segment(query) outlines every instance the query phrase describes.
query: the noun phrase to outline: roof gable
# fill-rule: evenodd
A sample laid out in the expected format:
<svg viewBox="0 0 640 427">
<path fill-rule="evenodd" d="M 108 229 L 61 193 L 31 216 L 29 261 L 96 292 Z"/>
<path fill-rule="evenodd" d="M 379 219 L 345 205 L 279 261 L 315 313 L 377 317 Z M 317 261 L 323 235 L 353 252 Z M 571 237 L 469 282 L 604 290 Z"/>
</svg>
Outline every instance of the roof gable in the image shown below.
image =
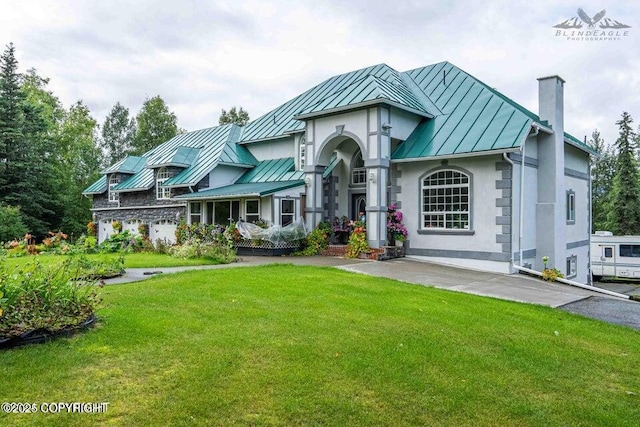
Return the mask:
<svg viewBox="0 0 640 427">
<path fill-rule="evenodd" d="M 392 158 L 396 160 L 461 154 L 514 148 L 519 146 L 526 137 L 533 122 L 540 120 L 536 115 L 448 62 L 441 63 L 408 71 L 404 74 L 414 82 L 416 87 L 436 106 L 441 113 L 421 123 L 407 139 L 394 151 Z"/>
<path fill-rule="evenodd" d="M 248 123 L 244 130 L 241 142 L 250 142 L 281 137 L 293 132 L 304 130 L 304 122 L 294 119 L 294 116 L 335 95 L 357 82 L 371 76 L 381 80 L 390 82 L 398 79 L 399 73 L 385 64 L 380 64 L 332 77 L 317 85 L 266 114 Z M 339 101 L 335 98 L 334 103 Z"/>
</svg>

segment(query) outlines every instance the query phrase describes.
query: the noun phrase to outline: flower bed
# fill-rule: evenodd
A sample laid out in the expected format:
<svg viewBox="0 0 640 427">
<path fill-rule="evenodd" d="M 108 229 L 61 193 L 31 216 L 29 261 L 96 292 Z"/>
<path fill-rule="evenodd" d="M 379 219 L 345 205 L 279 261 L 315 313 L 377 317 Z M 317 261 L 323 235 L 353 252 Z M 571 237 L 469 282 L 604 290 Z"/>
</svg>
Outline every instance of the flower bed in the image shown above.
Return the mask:
<svg viewBox="0 0 640 427">
<path fill-rule="evenodd" d="M 57 336 L 66 335 L 87 326 L 94 321 L 95 311 L 100 302 L 96 285 L 100 284 L 99 280 L 88 278 L 88 272 L 78 263 L 73 263 L 69 260 L 61 265 L 45 266 L 37 261 L 16 271 L 8 271 L 5 265 L 0 265 L 0 347 L 4 348 L 36 342 L 42 342 Z"/>
</svg>

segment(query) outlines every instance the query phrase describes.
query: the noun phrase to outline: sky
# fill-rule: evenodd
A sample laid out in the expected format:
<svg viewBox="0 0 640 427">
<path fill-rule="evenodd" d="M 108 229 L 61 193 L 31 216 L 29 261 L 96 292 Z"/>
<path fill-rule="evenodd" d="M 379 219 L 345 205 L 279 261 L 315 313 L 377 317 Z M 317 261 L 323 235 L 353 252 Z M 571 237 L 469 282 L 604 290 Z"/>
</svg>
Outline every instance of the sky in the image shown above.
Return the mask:
<svg viewBox="0 0 640 427">
<path fill-rule="evenodd" d="M 221 109 L 240 105 L 255 119 L 329 77 L 383 62 L 401 72 L 447 60 L 532 111 L 538 112 L 538 76 L 559 75 L 565 80 L 565 130 L 582 140 L 598 128 L 607 143 L 613 143 L 619 134 L 615 123 L 626 110 L 640 123 L 640 2 L 595 0 L 525 1 L 356 0 L 255 0 L 215 1 L 205 0 L 122 1 L 118 0 L 4 0 L 0 22 L 0 44 L 14 43 L 21 72 L 34 67 L 41 76 L 50 78 L 50 88 L 67 107 L 81 98 L 100 124 L 117 101 L 136 115 L 145 99 L 160 94 L 177 116 L 179 126 L 189 131 L 217 125 Z M 576 16 L 579 7 L 590 17 L 605 9 L 605 17 L 630 26 L 613 40 L 569 40 L 552 27 Z"/>
</svg>

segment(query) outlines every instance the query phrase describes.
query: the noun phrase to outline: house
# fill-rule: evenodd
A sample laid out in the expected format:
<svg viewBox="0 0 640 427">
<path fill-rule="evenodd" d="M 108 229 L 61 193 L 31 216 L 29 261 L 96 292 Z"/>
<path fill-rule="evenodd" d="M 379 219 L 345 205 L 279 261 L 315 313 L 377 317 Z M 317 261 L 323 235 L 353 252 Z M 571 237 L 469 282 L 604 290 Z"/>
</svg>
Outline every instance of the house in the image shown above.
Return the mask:
<svg viewBox="0 0 640 427">
<path fill-rule="evenodd" d="M 376 248 L 387 244 L 386 207 L 395 202 L 402 211 L 409 234 L 405 246 L 407 254 L 432 260 L 493 271 L 512 272 L 515 264 L 542 270 L 542 255 L 571 279 L 588 282 L 590 227 L 590 156 L 597 154 L 581 141 L 563 131 L 563 80 L 557 76 L 539 78 L 539 114 L 532 112 L 447 61 L 401 73 L 382 64 L 332 77 L 244 126 L 225 125 L 179 135 L 140 157 L 130 156 L 103 171 L 103 177 L 84 191 L 94 197 L 94 216 L 99 223 L 100 241 L 111 233 L 111 220 L 118 219 L 133 231 L 141 222 L 150 224 L 150 237 L 171 240 L 178 221 L 224 224 L 239 219 L 286 225 L 300 216 L 313 228 L 325 219 L 345 215 L 351 218 L 365 210 L 369 245 Z"/>
</svg>

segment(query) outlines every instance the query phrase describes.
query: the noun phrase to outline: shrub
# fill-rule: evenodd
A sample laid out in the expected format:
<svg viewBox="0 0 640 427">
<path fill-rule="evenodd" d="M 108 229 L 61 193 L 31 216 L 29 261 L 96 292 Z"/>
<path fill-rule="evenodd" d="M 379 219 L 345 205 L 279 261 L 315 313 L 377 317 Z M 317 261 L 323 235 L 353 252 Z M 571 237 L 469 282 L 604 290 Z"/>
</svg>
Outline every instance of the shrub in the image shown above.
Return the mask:
<svg viewBox="0 0 640 427">
<path fill-rule="evenodd" d="M 99 282 L 92 280 L 82 279 L 81 269 L 66 261 L 63 265 L 45 266 L 36 261 L 19 271 L 9 272 L 4 264 L 0 265 L 0 291 L 3 295 L 0 301 L 0 339 L 15 337 L 34 331 L 40 331 L 52 333 L 80 324 L 93 315 L 100 301 L 96 286 Z"/>
<path fill-rule="evenodd" d="M 123 252 L 141 252 L 144 246 L 144 238 L 141 236 L 134 235 L 128 230 L 124 230 L 123 232 L 114 234 L 100 244 L 100 252 L 106 253 Z"/>
<path fill-rule="evenodd" d="M 237 259 L 236 251 L 228 245 L 218 242 L 204 242 L 194 238 L 186 240 L 182 245 L 175 246 L 170 248 L 169 252 L 172 256 L 185 259 L 192 258 L 203 258 L 208 259 L 216 263 L 225 264 L 233 262 Z"/>
<path fill-rule="evenodd" d="M 368 252 L 370 249 L 367 240 L 365 227 L 359 226 L 354 229 L 349 238 L 347 249 L 347 258 L 357 258 L 361 252 Z"/>
<path fill-rule="evenodd" d="M 23 223 L 19 208 L 4 205 L 0 205 L 0 242 L 9 241 L 24 235 L 27 234 L 28 230 L 25 224 Z"/>
<path fill-rule="evenodd" d="M 305 256 L 312 256 L 320 254 L 322 251 L 328 247 L 328 235 L 326 231 L 322 228 L 318 227 L 309 234 L 304 241 L 302 250 L 294 253 L 294 255 Z"/>
<path fill-rule="evenodd" d="M 67 261 L 70 268 L 77 272 L 78 277 L 85 279 L 103 279 L 118 276 L 125 272 L 124 263 L 124 255 L 120 255 L 118 258 L 112 259 L 108 259 L 104 261 L 88 259 L 85 255 L 71 258 Z"/>
</svg>

